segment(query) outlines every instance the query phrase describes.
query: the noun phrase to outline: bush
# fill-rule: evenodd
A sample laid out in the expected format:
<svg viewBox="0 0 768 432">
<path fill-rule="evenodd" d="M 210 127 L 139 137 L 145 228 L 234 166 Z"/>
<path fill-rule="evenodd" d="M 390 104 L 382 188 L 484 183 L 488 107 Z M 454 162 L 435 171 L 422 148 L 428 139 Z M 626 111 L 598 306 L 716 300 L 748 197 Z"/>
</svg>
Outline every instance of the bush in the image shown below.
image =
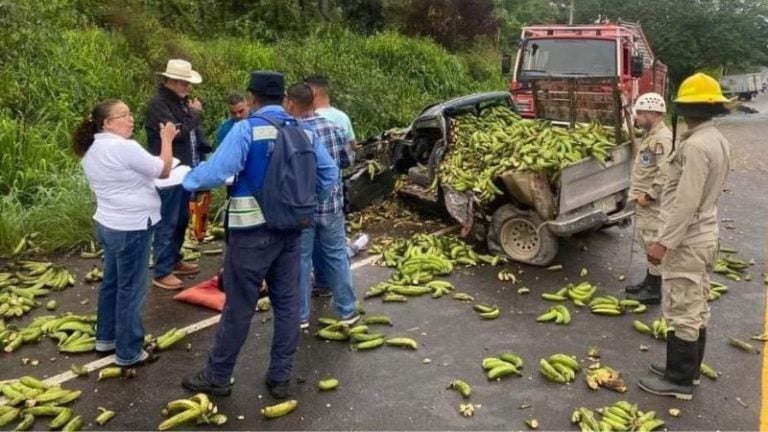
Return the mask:
<svg viewBox="0 0 768 432">
<path fill-rule="evenodd" d="M 8 252 L 25 233 L 38 232 L 42 234 L 38 242 L 45 250 L 57 250 L 69 248 L 91 237 L 92 225 L 93 201 L 77 162 L 68 151 L 62 148 L 70 133 L 62 126 L 56 127 L 52 122 L 26 126 L 4 113 L 0 113 L 0 202 L 0 251 Z"/>
<path fill-rule="evenodd" d="M 164 66 L 167 55 L 179 55 L 189 59 L 205 80 L 193 92 L 205 102 L 205 131 L 211 137 L 226 114 L 225 97 L 232 90 L 244 90 L 251 70 L 270 69 L 284 72 L 289 84 L 310 73 L 323 73 L 331 80 L 335 105 L 349 113 L 360 139 L 388 128 L 405 125 L 426 105 L 471 92 L 504 88 L 493 53 L 481 51 L 460 55 L 451 54 L 428 40 L 408 38 L 392 31 L 365 37 L 345 29 L 320 28 L 302 40 L 286 40 L 270 45 L 234 37 L 197 40 L 181 34 L 170 35 L 155 21 L 123 20 L 118 26 L 113 15 L 111 31 L 91 25 L 60 29 L 46 26 L 35 35 L 37 46 L 33 52 L 9 52 L 0 46 L 0 58 L 9 60 L 0 65 L 0 254 L 9 251 L 24 233 L 41 231 L 41 245 L 48 251 L 68 249 L 92 239 L 93 197 L 87 186 L 78 161 L 71 151 L 70 133 L 95 102 L 107 98 L 121 98 L 136 112 L 137 141 L 143 142 L 143 112 L 158 82 L 155 73 Z"/>
</svg>

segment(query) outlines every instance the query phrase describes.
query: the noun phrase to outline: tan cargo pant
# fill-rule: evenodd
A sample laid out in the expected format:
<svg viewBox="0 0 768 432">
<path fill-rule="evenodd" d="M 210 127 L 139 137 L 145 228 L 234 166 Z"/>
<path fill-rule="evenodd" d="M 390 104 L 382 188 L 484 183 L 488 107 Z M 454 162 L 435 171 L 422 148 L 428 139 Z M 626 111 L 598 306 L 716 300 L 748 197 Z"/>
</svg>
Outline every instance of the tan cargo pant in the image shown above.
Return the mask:
<svg viewBox="0 0 768 432">
<path fill-rule="evenodd" d="M 690 246 L 682 246 L 676 249 L 668 249 L 661 266 L 663 283 L 662 308 L 663 316 L 674 329 L 676 337 L 686 341 L 694 341 L 698 340 L 700 329 L 708 326 L 710 311 L 708 303 L 710 276 L 717 258 L 718 248 L 717 241 L 713 243 Z"/>
<path fill-rule="evenodd" d="M 658 230 L 638 229 L 638 233 L 641 246 L 642 245 L 644 252 L 648 253 L 647 252 L 650 245 L 658 241 Z M 652 264 L 649 261 L 647 264 L 649 273 L 654 276 L 661 276 L 661 270 L 659 266 Z"/>
</svg>

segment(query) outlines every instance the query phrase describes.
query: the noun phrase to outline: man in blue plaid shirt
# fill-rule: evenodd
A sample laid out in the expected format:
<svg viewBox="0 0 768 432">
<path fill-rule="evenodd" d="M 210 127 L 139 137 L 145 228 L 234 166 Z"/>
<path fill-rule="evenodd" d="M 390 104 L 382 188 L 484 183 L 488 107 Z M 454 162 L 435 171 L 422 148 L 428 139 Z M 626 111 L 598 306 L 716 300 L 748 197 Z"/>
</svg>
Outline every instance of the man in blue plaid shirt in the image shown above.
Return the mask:
<svg viewBox="0 0 768 432">
<path fill-rule="evenodd" d="M 360 317 L 356 310 L 356 300 L 346 243 L 345 218 L 343 210 L 343 192 L 341 175 L 339 181 L 332 189 L 329 197 L 318 203 L 314 228 L 302 230 L 301 241 L 301 255 L 300 300 L 302 304 L 301 319 L 301 328 L 309 327 L 310 305 L 310 275 L 313 265 L 313 252 L 317 264 L 322 266 L 323 273 L 327 278 L 335 303 L 337 314 L 341 320 L 350 325 L 355 323 Z M 288 112 L 302 121 L 306 128 L 313 130 L 316 136 L 325 147 L 340 169 L 350 167 L 354 158 L 354 153 L 342 130 L 339 126 L 314 112 L 312 90 L 308 85 L 301 83 L 288 88 L 286 101 Z"/>
</svg>

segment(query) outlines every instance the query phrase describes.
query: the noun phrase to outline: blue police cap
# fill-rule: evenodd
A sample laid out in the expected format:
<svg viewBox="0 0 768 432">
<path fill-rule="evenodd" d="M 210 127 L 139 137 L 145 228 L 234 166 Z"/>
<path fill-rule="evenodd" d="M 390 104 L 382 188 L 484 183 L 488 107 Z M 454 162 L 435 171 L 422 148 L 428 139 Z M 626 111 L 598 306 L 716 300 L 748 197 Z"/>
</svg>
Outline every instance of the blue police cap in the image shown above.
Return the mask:
<svg viewBox="0 0 768 432">
<path fill-rule="evenodd" d="M 275 96 L 283 96 L 285 92 L 285 82 L 283 74 L 272 71 L 252 71 L 248 86 L 248 90 L 258 95 L 270 97 Z"/>
</svg>

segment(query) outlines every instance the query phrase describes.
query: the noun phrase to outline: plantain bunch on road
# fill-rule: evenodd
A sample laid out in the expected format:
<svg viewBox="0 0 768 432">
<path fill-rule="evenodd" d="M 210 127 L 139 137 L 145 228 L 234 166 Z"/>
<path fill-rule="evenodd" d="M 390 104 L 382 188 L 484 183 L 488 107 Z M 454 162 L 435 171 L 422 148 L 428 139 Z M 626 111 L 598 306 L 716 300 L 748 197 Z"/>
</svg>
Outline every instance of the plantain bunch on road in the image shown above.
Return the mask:
<svg viewBox="0 0 768 432">
<path fill-rule="evenodd" d="M 604 164 L 615 144 L 613 131 L 597 123 L 580 126 L 570 130 L 543 120 L 523 119 L 507 107 L 497 106 L 484 110 L 480 115 L 468 114 L 458 116 L 451 121 L 449 151 L 440 169 L 440 181 L 460 192 L 474 191 L 482 202 L 487 203 L 504 192 L 494 184 L 495 177 L 509 170 L 542 172 L 554 178 L 561 169 L 592 157 Z"/>
<path fill-rule="evenodd" d="M 0 385 L 0 391 L 6 399 L 5 403 L 0 406 L 0 428 L 8 426 L 15 421 L 20 421 L 14 429 L 18 431 L 32 429 L 37 419 L 49 418 L 48 427 L 53 430 L 60 429 L 66 431 L 78 430 L 83 424 L 82 416 L 76 415 L 73 409 L 65 406 L 77 400 L 83 391 L 78 390 L 69 390 L 57 385 L 51 385 L 31 376 L 24 376 L 18 380 Z M 36 430 L 42 429 L 38 423 Z"/>
<path fill-rule="evenodd" d="M 163 431 L 172 429 L 186 424 L 192 422 L 199 424 L 209 424 L 217 426 L 224 425 L 228 419 L 226 415 L 218 412 L 217 406 L 213 404 L 208 395 L 204 393 L 199 393 L 187 399 L 179 399 L 168 402 L 161 414 L 168 418 L 158 425 L 158 430 Z"/>
<path fill-rule="evenodd" d="M 48 295 L 51 290 L 60 291 L 75 284 L 75 276 L 62 266 L 55 266 L 50 262 L 20 261 L 15 264 L 15 270 L 5 271 L 0 272 L 0 318 L 18 318 L 43 304 L 36 298 Z"/>
<path fill-rule="evenodd" d="M 636 431 L 640 432 L 658 429 L 665 425 L 664 421 L 658 417 L 655 411 L 643 411 L 639 410 L 637 404 L 633 404 L 627 401 L 621 400 L 610 406 L 603 407 L 602 409 L 594 410 L 583 407 L 576 409 L 571 416 L 571 421 L 574 425 L 578 425 L 581 431 L 602 431 L 606 430 L 623 431 Z"/>
<path fill-rule="evenodd" d="M 381 263 L 397 270 L 388 280 L 370 287 L 365 294 L 365 299 L 383 295 L 385 302 L 405 302 L 409 296 L 419 296 L 431 293 L 433 298 L 439 298 L 454 290 L 453 285 L 449 281 L 436 280 L 436 276 L 445 276 L 451 273 L 456 265 L 471 267 L 483 264 L 495 266 L 501 262 L 501 257 L 476 253 L 470 245 L 454 237 L 429 234 L 418 234 L 409 239 L 397 239 L 385 245 L 377 245 L 371 248 L 371 253 L 381 253 Z"/>
<path fill-rule="evenodd" d="M 86 315 L 77 315 L 69 313 L 58 316 L 52 315 L 37 316 L 25 327 L 7 326 L 0 320 L 0 344 L 6 353 L 14 352 L 25 343 L 39 342 L 44 336 L 57 341 L 58 352 L 70 354 L 89 352 L 94 350 L 96 342 L 95 333 L 96 316 L 92 314 Z"/>
</svg>

